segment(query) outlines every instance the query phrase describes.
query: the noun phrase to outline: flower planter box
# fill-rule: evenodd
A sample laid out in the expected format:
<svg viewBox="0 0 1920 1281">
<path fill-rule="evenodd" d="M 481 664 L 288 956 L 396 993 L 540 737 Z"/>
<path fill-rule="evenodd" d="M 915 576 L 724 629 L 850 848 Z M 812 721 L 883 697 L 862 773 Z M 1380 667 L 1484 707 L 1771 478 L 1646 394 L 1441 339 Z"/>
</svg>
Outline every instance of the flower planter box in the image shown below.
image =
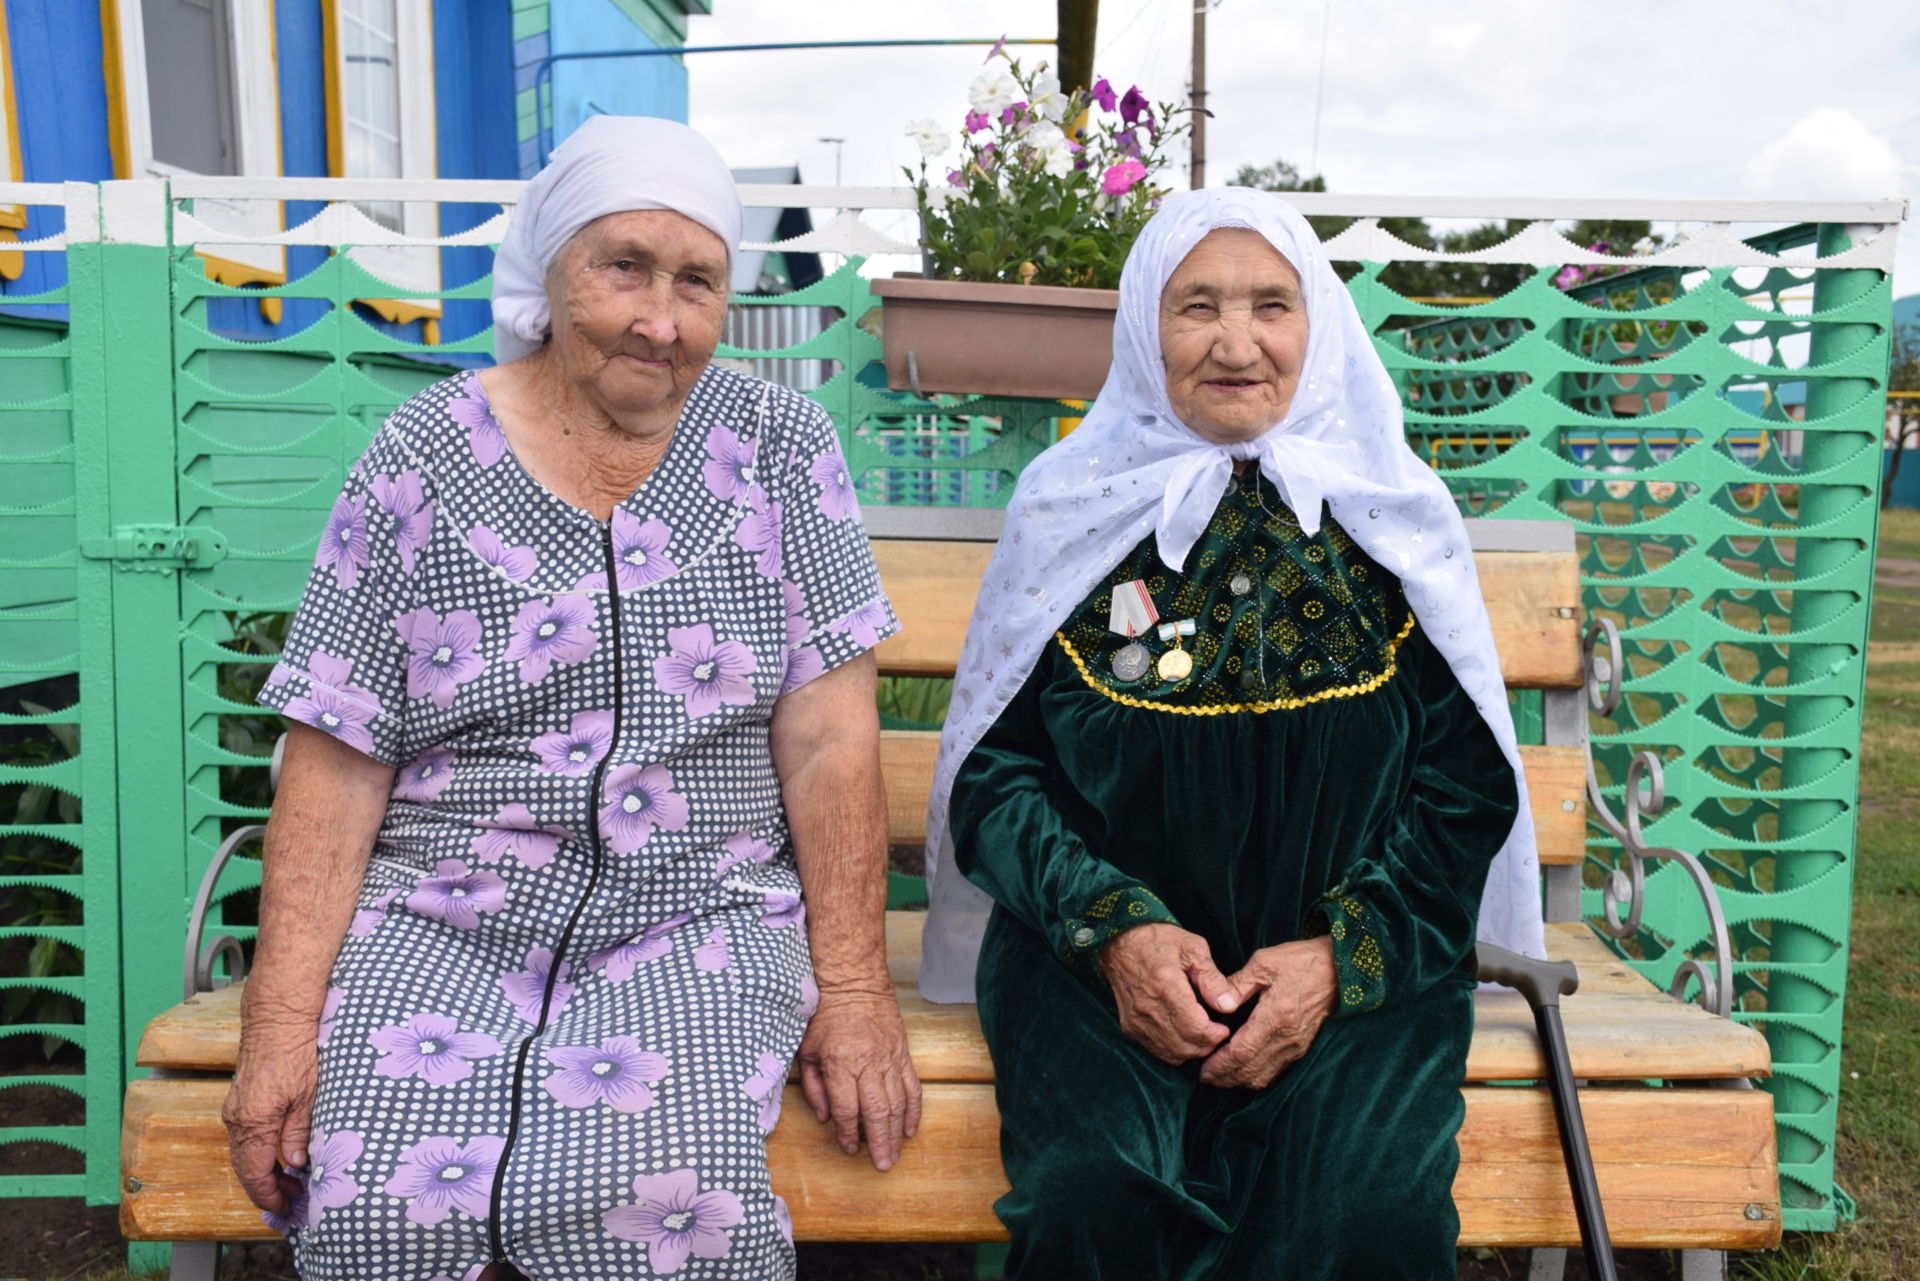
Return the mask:
<svg viewBox="0 0 1920 1281">
<path fill-rule="evenodd" d="M 885 364 L 890 388 L 922 394 L 945 393 L 1090 400 L 1098 394 L 1110 366 L 1118 291 L 893 277 L 871 281 L 872 292 L 883 300 Z"/>
</svg>

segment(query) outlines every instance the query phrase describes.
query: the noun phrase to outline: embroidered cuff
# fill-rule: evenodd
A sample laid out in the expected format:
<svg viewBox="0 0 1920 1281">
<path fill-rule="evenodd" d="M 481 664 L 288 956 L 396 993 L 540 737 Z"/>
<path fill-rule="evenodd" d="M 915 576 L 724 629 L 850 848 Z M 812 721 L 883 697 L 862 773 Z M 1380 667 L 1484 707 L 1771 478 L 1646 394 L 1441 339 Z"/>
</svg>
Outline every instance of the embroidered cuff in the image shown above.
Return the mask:
<svg viewBox="0 0 1920 1281">
<path fill-rule="evenodd" d="M 1133 885 L 1108 891 L 1086 906 L 1079 915 L 1066 917 L 1062 922 L 1062 958 L 1070 966 L 1098 976 L 1096 962 L 1101 949 L 1117 935 L 1135 926 L 1151 923 L 1177 923 L 1176 918 L 1158 897 L 1143 886 Z"/>
<path fill-rule="evenodd" d="M 1306 937 L 1331 936 L 1339 995 L 1333 1015 L 1336 1019 L 1377 1009 L 1384 1003 L 1386 992 L 1384 956 L 1372 928 L 1374 910 L 1357 897 L 1337 889 L 1313 907 L 1306 932 Z"/>
</svg>

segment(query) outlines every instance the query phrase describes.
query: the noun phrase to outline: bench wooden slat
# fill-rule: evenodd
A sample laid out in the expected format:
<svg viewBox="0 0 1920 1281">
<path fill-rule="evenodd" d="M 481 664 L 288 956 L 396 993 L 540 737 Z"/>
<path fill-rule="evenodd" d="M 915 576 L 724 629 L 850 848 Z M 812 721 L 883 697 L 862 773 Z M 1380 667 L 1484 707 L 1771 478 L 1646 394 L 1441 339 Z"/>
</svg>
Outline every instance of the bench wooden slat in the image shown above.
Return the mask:
<svg viewBox="0 0 1920 1281">
<path fill-rule="evenodd" d="M 1569 553 L 1483 552 L 1475 556 L 1506 683 L 1515 689 L 1577 688 L 1582 684 L 1578 645 L 1581 611 L 1577 559 Z M 872 543 L 882 579 L 904 628 L 875 651 L 881 672 L 891 675 L 952 676 L 992 546 L 985 543 L 875 538 Z"/>
<path fill-rule="evenodd" d="M 1770 1097 L 1759 1090 L 1583 1090 L 1582 1106 L 1615 1245 L 1634 1248 L 1765 1248 L 1780 1240 Z M 815 1122 L 796 1086 L 787 1088 L 784 1116 L 768 1145 L 774 1186 L 789 1202 L 798 1239 L 842 1241 L 981 1241 L 1005 1239 L 990 1205 L 1007 1188 L 998 1157 L 998 1117 L 990 1086 L 940 1083 L 927 1087 L 923 1126 L 892 1173 L 883 1175 L 834 1147 L 830 1129 Z M 271 1237 L 230 1173 L 219 1115 L 224 1080 L 137 1080 L 129 1088 L 122 1143 L 123 1187 L 121 1231 L 132 1240 L 256 1240 Z M 1456 1195 L 1463 1245 L 1577 1244 L 1578 1238 L 1549 1100 L 1538 1091 L 1467 1088 Z"/>
<path fill-rule="evenodd" d="M 1523 745 L 1520 749 L 1536 831 L 1540 860 L 1543 865 L 1578 865 L 1584 861 L 1586 835 L 1585 750 L 1577 746 Z M 889 841 L 895 844 L 922 845 L 926 840 L 926 803 L 931 790 L 939 739 L 937 731 L 883 731 L 881 753 L 889 816 Z"/>
</svg>

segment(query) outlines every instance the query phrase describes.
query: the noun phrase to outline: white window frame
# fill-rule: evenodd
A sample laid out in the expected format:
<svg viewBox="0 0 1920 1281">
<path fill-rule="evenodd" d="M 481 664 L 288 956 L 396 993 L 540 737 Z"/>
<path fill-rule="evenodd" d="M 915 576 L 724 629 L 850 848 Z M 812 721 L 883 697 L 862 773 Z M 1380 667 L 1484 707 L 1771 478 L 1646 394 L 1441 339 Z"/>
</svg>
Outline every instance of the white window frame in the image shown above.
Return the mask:
<svg viewBox="0 0 1920 1281">
<path fill-rule="evenodd" d="M 274 177 L 280 174 L 279 111 L 272 0 L 214 0 L 226 5 L 238 173 L 246 177 Z M 170 179 L 192 172 L 154 158 L 142 0 L 115 0 L 120 35 L 121 73 L 130 174 L 135 177 Z M 194 215 L 201 223 L 249 236 L 273 235 L 283 229 L 282 208 L 278 201 L 195 198 Z M 201 249 L 202 256 L 224 259 L 285 281 L 285 250 L 279 246 L 224 244 Z"/>
<path fill-rule="evenodd" d="M 435 93 L 431 10 L 422 0 L 397 0 L 395 37 L 398 85 L 401 180 L 433 180 L 437 173 Z M 349 250 L 350 258 L 374 275 L 402 289 L 430 292 L 442 287 L 438 249 L 430 246 L 368 245 Z M 329 121 L 330 139 L 339 138 L 339 165 L 345 165 L 344 129 L 345 46 L 343 5 L 337 0 L 322 4 L 326 21 L 331 24 L 326 45 L 337 64 L 329 69 L 331 82 L 341 88 L 328 107 L 341 118 Z M 415 239 L 432 239 L 438 236 L 438 207 L 432 200 L 403 202 L 400 235 Z M 439 315 L 440 307 L 436 300 L 406 300 L 406 310 Z M 343 172 L 340 177 L 365 177 Z"/>
</svg>

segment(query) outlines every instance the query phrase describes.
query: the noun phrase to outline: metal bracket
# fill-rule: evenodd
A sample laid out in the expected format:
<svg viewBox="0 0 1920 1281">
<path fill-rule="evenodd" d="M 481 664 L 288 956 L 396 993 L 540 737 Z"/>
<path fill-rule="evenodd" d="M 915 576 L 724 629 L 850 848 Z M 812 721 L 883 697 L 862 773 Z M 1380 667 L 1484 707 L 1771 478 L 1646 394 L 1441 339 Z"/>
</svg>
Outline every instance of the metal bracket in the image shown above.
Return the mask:
<svg viewBox="0 0 1920 1281">
<path fill-rule="evenodd" d="M 87 539 L 80 543 L 80 554 L 85 558 L 112 561 L 124 572 L 164 573 L 177 570 L 209 568 L 228 557 L 228 545 L 225 536 L 209 528 L 154 525 L 129 525 L 119 527 L 111 537 Z"/>
</svg>

